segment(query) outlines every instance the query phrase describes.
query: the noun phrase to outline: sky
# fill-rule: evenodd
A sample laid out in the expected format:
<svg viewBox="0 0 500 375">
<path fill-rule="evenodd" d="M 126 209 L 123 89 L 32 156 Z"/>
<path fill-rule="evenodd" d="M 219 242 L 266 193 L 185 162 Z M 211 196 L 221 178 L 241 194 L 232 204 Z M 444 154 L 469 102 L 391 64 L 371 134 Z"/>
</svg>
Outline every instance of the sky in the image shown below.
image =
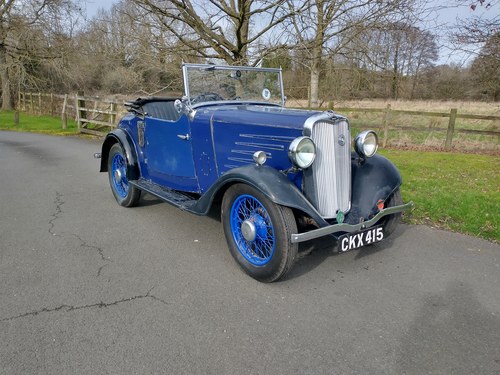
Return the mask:
<svg viewBox="0 0 500 375">
<path fill-rule="evenodd" d="M 113 4 L 120 2 L 117 0 L 86 0 L 84 3 L 85 8 L 87 13 L 87 17 L 90 18 L 94 17 L 98 12 L 100 9 L 109 10 Z"/>
<path fill-rule="evenodd" d="M 435 15 L 434 20 L 428 24 L 431 30 L 439 25 L 447 24 L 451 26 L 456 24 L 458 19 L 466 19 L 471 17 L 478 16 L 490 18 L 495 17 L 499 18 L 500 12 L 500 0 L 486 0 L 485 3 L 494 5 L 488 9 L 478 5 L 473 12 L 470 8 L 471 3 L 479 4 L 479 1 L 473 0 L 431 0 L 436 7 L 443 7 Z M 470 62 L 466 55 L 445 47 L 449 43 L 443 35 L 437 35 L 441 38 L 440 43 L 443 47 L 440 50 L 440 55 L 438 64 L 452 64 L 465 65 Z M 108 10 L 120 0 L 85 0 L 84 5 L 87 13 L 87 17 L 91 18 L 97 15 L 100 9 Z M 455 6 L 459 1 L 462 5 Z"/>
<path fill-rule="evenodd" d="M 454 26 L 458 24 L 460 20 L 466 20 L 475 17 L 479 17 L 490 20 L 496 17 L 497 21 L 500 14 L 500 0 L 486 0 L 483 4 L 488 4 L 492 6 L 488 8 L 479 5 L 479 1 L 470 0 L 454 1 L 453 0 L 443 1 L 436 0 L 432 2 L 438 7 L 443 7 L 436 13 L 435 22 L 428 25 L 432 33 L 434 27 L 443 26 Z M 449 47 L 449 41 L 445 32 L 442 32 L 437 34 L 441 46 L 440 51 L 440 56 L 438 64 L 451 64 L 466 65 L 472 61 L 474 55 L 467 54 L 459 52 Z M 476 4 L 475 10 L 471 10 L 470 4 Z M 455 5 L 459 2 L 462 4 L 457 6 L 451 6 L 451 4 Z"/>
</svg>

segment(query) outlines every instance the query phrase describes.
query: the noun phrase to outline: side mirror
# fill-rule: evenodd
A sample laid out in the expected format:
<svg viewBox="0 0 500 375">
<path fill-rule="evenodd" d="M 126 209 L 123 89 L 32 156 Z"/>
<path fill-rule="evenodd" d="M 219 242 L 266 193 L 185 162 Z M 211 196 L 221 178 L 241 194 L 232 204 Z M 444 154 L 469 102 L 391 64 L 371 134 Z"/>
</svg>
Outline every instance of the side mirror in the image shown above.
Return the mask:
<svg viewBox="0 0 500 375">
<path fill-rule="evenodd" d="M 183 96 L 182 99 L 176 99 L 174 103 L 174 106 L 178 113 L 182 114 L 186 114 L 191 120 L 194 116 L 195 112 L 188 104 L 188 100 L 186 96 Z"/>
<path fill-rule="evenodd" d="M 187 107 L 185 103 L 178 99 L 176 99 L 174 103 L 174 106 L 177 111 L 177 112 L 181 114 L 186 112 L 186 107 Z"/>
</svg>

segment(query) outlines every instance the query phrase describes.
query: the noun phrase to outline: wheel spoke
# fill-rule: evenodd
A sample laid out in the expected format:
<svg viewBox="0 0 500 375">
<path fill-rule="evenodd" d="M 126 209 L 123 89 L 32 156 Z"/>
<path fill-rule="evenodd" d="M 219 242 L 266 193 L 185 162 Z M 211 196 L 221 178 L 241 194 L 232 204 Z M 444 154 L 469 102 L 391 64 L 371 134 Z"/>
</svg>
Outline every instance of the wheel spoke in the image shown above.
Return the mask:
<svg viewBox="0 0 500 375">
<path fill-rule="evenodd" d="M 124 157 L 118 153 L 113 156 L 112 163 L 112 179 L 115 190 L 120 197 L 125 198 L 128 193 L 128 182 L 126 178 L 126 165 Z M 117 177 L 116 173 L 119 173 L 119 180 Z"/>
<path fill-rule="evenodd" d="M 249 262 L 255 265 L 263 265 L 269 262 L 273 256 L 275 247 L 274 230 L 270 216 L 265 208 L 256 198 L 249 195 L 242 195 L 235 200 L 232 207 L 230 217 L 234 240 L 239 251 Z M 256 238 L 252 241 L 246 241 L 241 230 L 241 226 L 245 220 L 251 221 L 256 226 Z"/>
</svg>

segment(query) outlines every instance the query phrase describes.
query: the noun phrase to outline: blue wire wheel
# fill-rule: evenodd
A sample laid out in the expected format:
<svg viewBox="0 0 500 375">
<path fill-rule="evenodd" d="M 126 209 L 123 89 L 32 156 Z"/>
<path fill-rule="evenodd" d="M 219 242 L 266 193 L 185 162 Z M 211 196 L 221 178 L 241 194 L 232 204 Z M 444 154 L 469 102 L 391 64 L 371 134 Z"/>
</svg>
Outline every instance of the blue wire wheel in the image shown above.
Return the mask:
<svg viewBox="0 0 500 375">
<path fill-rule="evenodd" d="M 126 177 L 126 161 L 121 153 L 116 153 L 113 157 L 111 165 L 111 175 L 112 179 L 113 187 L 117 194 L 122 198 L 126 198 L 129 191 L 129 186 L 128 181 Z"/>
<path fill-rule="evenodd" d="M 274 228 L 269 214 L 261 202 L 253 196 L 244 194 L 237 197 L 232 205 L 230 213 L 230 220 L 231 230 L 236 246 L 241 254 L 247 261 L 256 266 L 262 266 L 268 263 L 272 258 L 275 252 L 276 242 Z"/>
</svg>

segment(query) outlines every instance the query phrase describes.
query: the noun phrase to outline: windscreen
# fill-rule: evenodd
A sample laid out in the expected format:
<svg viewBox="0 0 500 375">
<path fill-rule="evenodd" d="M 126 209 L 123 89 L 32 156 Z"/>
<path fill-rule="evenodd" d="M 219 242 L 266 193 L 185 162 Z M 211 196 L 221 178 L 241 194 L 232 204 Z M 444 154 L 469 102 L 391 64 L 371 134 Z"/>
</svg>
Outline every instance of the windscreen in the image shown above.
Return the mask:
<svg viewBox="0 0 500 375">
<path fill-rule="evenodd" d="M 283 96 L 281 74 L 281 69 L 271 69 L 261 68 L 216 66 L 204 65 L 184 65 L 184 71 L 185 77 L 186 93 L 192 105 L 213 101 L 239 101 L 262 102 L 283 105 Z"/>
</svg>

